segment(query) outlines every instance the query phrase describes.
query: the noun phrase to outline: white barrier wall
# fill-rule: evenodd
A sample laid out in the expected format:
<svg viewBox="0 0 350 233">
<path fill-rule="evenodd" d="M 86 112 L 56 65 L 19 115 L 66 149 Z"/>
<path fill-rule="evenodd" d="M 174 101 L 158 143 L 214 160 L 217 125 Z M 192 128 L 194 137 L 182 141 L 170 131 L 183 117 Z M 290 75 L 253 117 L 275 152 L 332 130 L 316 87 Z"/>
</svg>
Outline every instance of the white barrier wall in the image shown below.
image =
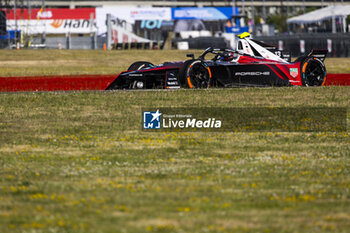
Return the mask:
<svg viewBox="0 0 350 233">
<path fill-rule="evenodd" d="M 132 28 L 130 23 L 122 23 L 124 24 L 116 23 L 112 23 L 111 26 L 111 35 L 112 43 L 121 43 L 140 42 L 150 42 L 150 40 L 140 37 L 133 33 Z M 116 18 L 115 17 L 114 19 L 112 15 L 112 21 L 114 21 L 115 22 L 120 20 Z"/>
<path fill-rule="evenodd" d="M 144 7 L 138 8 L 134 6 L 123 6 L 119 7 L 113 6 L 107 7 L 97 7 L 96 10 L 97 31 L 98 35 L 106 33 L 107 29 L 106 24 L 106 15 L 110 14 L 120 21 L 112 22 L 112 25 L 117 24 L 123 27 L 123 25 L 127 23 L 131 25 L 135 23 L 136 20 L 171 20 L 171 8 L 149 7 Z"/>
</svg>

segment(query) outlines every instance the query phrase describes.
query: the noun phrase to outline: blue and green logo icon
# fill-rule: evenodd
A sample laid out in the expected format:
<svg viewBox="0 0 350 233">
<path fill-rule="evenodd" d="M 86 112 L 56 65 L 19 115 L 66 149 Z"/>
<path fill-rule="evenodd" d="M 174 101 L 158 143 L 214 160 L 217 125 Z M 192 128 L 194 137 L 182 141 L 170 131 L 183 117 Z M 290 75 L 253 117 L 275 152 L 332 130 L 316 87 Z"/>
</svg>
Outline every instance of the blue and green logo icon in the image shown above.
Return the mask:
<svg viewBox="0 0 350 233">
<path fill-rule="evenodd" d="M 146 129 L 160 129 L 161 127 L 161 114 L 158 109 L 156 112 L 147 111 L 143 112 L 143 128 Z"/>
</svg>

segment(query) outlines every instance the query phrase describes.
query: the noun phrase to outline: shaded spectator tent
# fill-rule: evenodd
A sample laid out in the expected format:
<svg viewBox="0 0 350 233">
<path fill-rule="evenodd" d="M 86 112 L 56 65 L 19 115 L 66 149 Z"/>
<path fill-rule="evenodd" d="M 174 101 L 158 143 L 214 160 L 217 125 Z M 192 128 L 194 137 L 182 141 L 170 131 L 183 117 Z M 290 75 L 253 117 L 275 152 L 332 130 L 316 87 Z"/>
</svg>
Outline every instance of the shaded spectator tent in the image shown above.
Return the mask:
<svg viewBox="0 0 350 233">
<path fill-rule="evenodd" d="M 336 6 L 331 6 L 323 8 L 301 15 L 293 17 L 287 20 L 287 24 L 298 24 L 303 26 L 306 25 L 313 25 L 320 31 L 324 30 L 326 32 L 328 28 L 332 33 L 341 32 L 345 32 L 350 29 L 347 29 L 346 20 L 347 16 L 350 15 L 350 5 L 340 5 Z"/>
</svg>

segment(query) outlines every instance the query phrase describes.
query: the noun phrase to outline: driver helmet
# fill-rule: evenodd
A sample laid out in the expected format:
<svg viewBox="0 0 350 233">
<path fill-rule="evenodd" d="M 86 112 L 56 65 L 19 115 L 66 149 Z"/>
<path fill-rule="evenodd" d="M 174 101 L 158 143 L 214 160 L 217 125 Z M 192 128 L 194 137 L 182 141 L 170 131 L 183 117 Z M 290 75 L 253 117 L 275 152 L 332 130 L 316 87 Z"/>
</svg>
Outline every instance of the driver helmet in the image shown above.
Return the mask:
<svg viewBox="0 0 350 233">
<path fill-rule="evenodd" d="M 224 54 L 221 58 L 222 61 L 232 61 L 234 57 L 234 53 L 232 52 L 228 52 Z"/>
</svg>

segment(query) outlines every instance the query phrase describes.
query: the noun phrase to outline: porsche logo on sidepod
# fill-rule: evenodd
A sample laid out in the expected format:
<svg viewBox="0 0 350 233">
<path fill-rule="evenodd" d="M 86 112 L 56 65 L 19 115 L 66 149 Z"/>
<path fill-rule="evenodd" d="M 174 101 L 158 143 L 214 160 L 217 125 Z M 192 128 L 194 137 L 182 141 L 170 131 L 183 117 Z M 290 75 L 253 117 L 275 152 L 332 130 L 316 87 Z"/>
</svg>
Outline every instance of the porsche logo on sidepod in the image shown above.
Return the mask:
<svg viewBox="0 0 350 233">
<path fill-rule="evenodd" d="M 235 72 L 235 75 L 240 76 L 269 76 L 270 74 L 270 72 L 266 71 L 264 72 Z"/>
</svg>

